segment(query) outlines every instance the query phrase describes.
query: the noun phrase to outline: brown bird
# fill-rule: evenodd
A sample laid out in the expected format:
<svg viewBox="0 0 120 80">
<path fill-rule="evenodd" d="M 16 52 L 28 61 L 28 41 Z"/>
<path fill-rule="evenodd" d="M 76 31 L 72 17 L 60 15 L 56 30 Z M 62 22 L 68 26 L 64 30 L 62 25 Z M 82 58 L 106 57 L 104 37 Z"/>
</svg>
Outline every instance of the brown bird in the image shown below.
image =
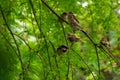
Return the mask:
<svg viewBox="0 0 120 80">
<path fill-rule="evenodd" d="M 58 47 L 56 53 L 57 51 L 58 56 L 59 55 L 65 54 L 68 50 L 68 47 L 64 45 L 62 45 Z"/>
<path fill-rule="evenodd" d="M 81 39 L 74 34 L 68 33 L 67 36 L 67 41 L 68 39 L 71 43 L 70 49 L 74 44 L 75 42 L 79 42 L 80 40 Z"/>
<path fill-rule="evenodd" d="M 110 47 L 111 47 L 109 42 L 109 38 L 102 38 L 100 42 L 100 44 L 101 44 L 107 48 L 110 49 Z"/>
<path fill-rule="evenodd" d="M 71 42 L 73 43 L 76 42 L 80 41 L 80 37 L 79 39 L 76 35 L 69 33 L 67 35 L 67 39 Z"/>
<path fill-rule="evenodd" d="M 80 26 L 79 21 L 78 21 L 73 13 L 74 12 L 69 12 L 68 15 L 68 22 L 72 28 L 74 32 L 75 31 L 77 30 L 81 30 L 84 29 Z"/>
<path fill-rule="evenodd" d="M 60 15 L 61 18 L 59 18 L 59 22 L 63 23 L 64 22 L 63 20 L 65 20 L 66 21 L 67 20 L 67 12 L 64 12 Z M 61 18 L 63 18 L 61 19 Z M 62 19 L 64 19 L 62 20 Z"/>
</svg>

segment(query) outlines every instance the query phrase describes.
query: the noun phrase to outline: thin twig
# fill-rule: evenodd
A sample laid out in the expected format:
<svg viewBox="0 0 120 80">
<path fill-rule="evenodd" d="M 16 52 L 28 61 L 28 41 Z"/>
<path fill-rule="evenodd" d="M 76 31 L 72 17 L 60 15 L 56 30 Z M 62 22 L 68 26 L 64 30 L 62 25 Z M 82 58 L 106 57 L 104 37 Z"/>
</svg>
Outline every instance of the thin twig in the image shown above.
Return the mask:
<svg viewBox="0 0 120 80">
<path fill-rule="evenodd" d="M 56 50 L 52 42 L 50 41 L 49 41 L 53 49 L 54 53 L 55 61 L 58 72 L 59 76 L 59 80 L 62 80 L 60 79 L 60 75 L 59 64 L 58 63 Z"/>
<path fill-rule="evenodd" d="M 99 48 L 105 55 L 106 57 L 107 55 L 108 60 L 109 60 L 112 67 L 112 72 L 113 70 L 113 68 L 111 59 L 109 59 L 110 57 L 106 52 L 104 49 L 100 48 Z"/>
<path fill-rule="evenodd" d="M 46 77 L 45 74 L 46 74 L 45 69 L 45 62 L 42 58 L 40 54 L 37 54 L 37 55 L 41 61 L 43 69 L 44 79 L 45 80 L 46 80 L 45 77 Z"/>
<path fill-rule="evenodd" d="M 95 47 L 96 44 L 88 34 L 83 30 L 81 30 L 88 38 L 92 43 Z"/>
<path fill-rule="evenodd" d="M 14 33 L 14 35 L 21 39 L 28 47 L 30 51 L 31 49 L 31 48 L 29 44 L 20 36 Z"/>
<path fill-rule="evenodd" d="M 43 0 L 41 0 L 43 4 L 47 6 L 52 13 L 56 15 L 56 16 L 67 24 L 69 24 L 69 23 L 58 15 L 47 3 Z"/>
<path fill-rule="evenodd" d="M 0 10 L 2 14 L 2 16 L 6 26 L 10 33 L 12 37 L 17 48 L 18 54 L 17 55 L 21 64 L 22 74 L 23 77 L 24 75 L 24 65 L 22 60 L 21 53 L 19 47 L 19 45 L 18 45 L 13 33 L 8 24 L 3 11 L 1 5 L 0 6 Z M 24 80 L 24 77 L 23 78 Z"/>
<path fill-rule="evenodd" d="M 70 59 L 69 52 L 67 53 L 68 57 L 68 67 L 67 76 L 67 80 L 69 80 L 69 76 L 70 66 Z M 67 46 L 68 46 L 68 42 L 66 36 L 65 30 L 63 24 L 61 23 L 62 28 L 64 36 Z"/>
<path fill-rule="evenodd" d="M 27 68 L 29 68 L 31 61 L 30 62 L 31 54 L 31 49 L 32 49 L 28 43 L 20 36 L 14 33 L 14 35 L 21 39 L 28 47 L 29 49 L 29 54 L 28 59 L 29 57 L 28 62 Z"/>
<path fill-rule="evenodd" d="M 98 47 L 103 50 L 103 52 L 104 50 L 106 54 L 107 52 L 107 56 L 108 54 L 110 58 L 111 57 L 115 62 L 117 64 L 120 66 L 120 64 L 119 60 L 115 58 L 111 52 L 107 50 L 108 51 L 105 50 L 103 46 Z"/>
<path fill-rule="evenodd" d="M 67 46 L 68 46 L 68 42 L 66 36 L 65 28 L 64 27 L 62 22 L 61 24 L 64 36 Z"/>
<path fill-rule="evenodd" d="M 98 80 L 100 80 L 100 64 L 98 52 L 97 48 L 97 44 L 95 47 L 95 49 L 97 58 L 98 64 Z"/>
<path fill-rule="evenodd" d="M 31 0 L 29 0 L 30 6 L 31 4 L 33 15 L 34 13 L 35 20 L 37 24 L 39 30 L 45 41 L 46 45 L 46 47 L 48 55 L 48 59 L 50 60 L 48 60 L 50 67 L 51 71 L 52 70 L 51 66 L 50 53 L 49 55 L 48 45 L 47 41 L 43 32 L 42 31 L 41 26 L 40 28 L 39 24 L 37 20 L 37 15 L 36 17 L 34 6 Z"/>
<path fill-rule="evenodd" d="M 99 76 L 98 74 L 98 80 L 100 80 L 100 64 L 99 57 L 97 49 L 97 45 L 87 33 L 83 30 L 81 30 L 89 39 L 95 48 L 95 52 L 97 57 L 98 65 L 98 72 Z"/>
<path fill-rule="evenodd" d="M 80 55 L 73 49 L 71 49 L 79 58 L 80 56 L 80 58 L 87 67 L 92 75 L 94 79 L 95 80 L 96 80 L 96 79 L 93 73 L 88 65 Z"/>
</svg>

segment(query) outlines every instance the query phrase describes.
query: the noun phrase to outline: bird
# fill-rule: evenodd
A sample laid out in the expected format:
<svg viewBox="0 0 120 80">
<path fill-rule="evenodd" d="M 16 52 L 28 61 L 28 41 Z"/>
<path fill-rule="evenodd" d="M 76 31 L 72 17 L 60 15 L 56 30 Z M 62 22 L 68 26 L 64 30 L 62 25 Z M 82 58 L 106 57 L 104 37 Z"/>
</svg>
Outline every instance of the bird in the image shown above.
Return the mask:
<svg viewBox="0 0 120 80">
<path fill-rule="evenodd" d="M 61 18 L 58 19 L 60 23 L 62 23 L 65 22 L 63 20 L 65 20 L 66 21 L 67 20 L 67 12 L 64 12 L 60 15 Z M 61 19 L 61 18 L 63 18 Z M 62 19 L 64 19 L 62 20 Z"/>
<path fill-rule="evenodd" d="M 56 51 L 58 55 L 60 55 L 64 54 L 68 51 L 68 47 L 65 45 L 60 45 L 57 49 Z"/>
<path fill-rule="evenodd" d="M 79 42 L 80 40 L 81 39 L 74 34 L 70 33 L 68 33 L 67 36 L 67 40 L 71 42 L 70 48 L 72 48 L 72 46 L 73 46 L 75 42 Z"/>
<path fill-rule="evenodd" d="M 80 40 L 79 36 L 78 38 L 75 34 L 69 33 L 67 35 L 67 40 L 71 42 L 72 43 L 77 42 L 81 41 Z"/>
<path fill-rule="evenodd" d="M 80 26 L 79 22 L 76 17 L 73 13 L 74 12 L 69 12 L 68 14 L 68 18 L 67 16 L 68 20 L 67 18 L 69 24 L 73 30 L 74 33 L 76 30 L 80 30 L 84 29 Z"/>
<path fill-rule="evenodd" d="M 102 38 L 100 41 L 100 45 L 101 44 L 107 48 L 110 49 L 111 47 L 109 42 L 109 38 L 104 38 L 106 37 Z"/>
</svg>

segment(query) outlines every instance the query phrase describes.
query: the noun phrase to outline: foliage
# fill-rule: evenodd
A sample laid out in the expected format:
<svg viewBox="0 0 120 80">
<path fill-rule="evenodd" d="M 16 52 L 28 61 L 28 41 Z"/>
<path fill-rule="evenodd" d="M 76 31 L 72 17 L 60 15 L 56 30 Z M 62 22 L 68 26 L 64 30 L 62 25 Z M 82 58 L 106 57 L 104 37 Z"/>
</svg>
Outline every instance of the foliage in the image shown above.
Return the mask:
<svg viewBox="0 0 120 80">
<path fill-rule="evenodd" d="M 0 80 L 44 80 L 91 80 L 116 80 L 120 79 L 119 74 L 120 76 L 120 59 L 119 61 L 120 55 L 120 28 L 119 30 L 120 24 L 120 0 L 92 0 L 36 0 L 5 0 L 0 2 L 0 43 Z M 80 37 L 80 42 L 76 42 L 71 48 L 71 44 L 66 38 L 66 34 L 72 32 L 70 25 L 65 22 L 61 24 L 58 19 L 63 12 L 69 12 L 71 11 L 74 13 L 79 21 L 85 32 L 79 30 L 74 33 Z M 103 37 L 108 37 L 111 47 L 111 53 L 105 46 L 101 47 L 100 42 Z M 61 55 L 57 55 L 56 49 L 62 45 L 66 45 L 68 48 L 68 53 Z M 92 39 L 92 44 L 90 39 Z"/>
</svg>

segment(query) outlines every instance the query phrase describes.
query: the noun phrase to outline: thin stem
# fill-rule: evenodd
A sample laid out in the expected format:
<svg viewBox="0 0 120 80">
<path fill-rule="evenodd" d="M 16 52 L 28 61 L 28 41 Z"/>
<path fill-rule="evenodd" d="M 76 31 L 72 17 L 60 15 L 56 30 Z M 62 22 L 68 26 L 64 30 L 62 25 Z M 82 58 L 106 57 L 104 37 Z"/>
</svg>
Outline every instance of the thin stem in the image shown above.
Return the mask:
<svg viewBox="0 0 120 80">
<path fill-rule="evenodd" d="M 93 73 L 88 65 L 84 60 L 75 50 L 71 49 L 79 58 L 80 56 L 80 58 L 87 67 L 91 73 L 94 79 L 95 80 L 96 80 L 96 79 Z"/>
<path fill-rule="evenodd" d="M 69 23 L 59 16 L 48 4 L 43 0 L 41 0 L 44 5 L 46 5 L 47 8 L 60 19 L 66 23 L 66 24 L 70 24 Z"/>
<path fill-rule="evenodd" d="M 48 59 L 50 60 L 48 60 L 50 67 L 51 71 L 52 70 L 51 66 L 50 53 L 49 55 L 48 45 L 47 41 L 43 32 L 37 20 L 37 15 L 36 17 L 34 6 L 31 0 L 29 0 L 30 6 L 31 4 L 33 15 L 34 13 L 35 20 L 37 24 L 39 30 L 45 41 L 46 45 L 47 52 L 48 54 Z"/>
<path fill-rule="evenodd" d="M 95 49 L 97 58 L 98 64 L 98 72 L 99 76 L 98 74 L 98 80 L 100 80 L 100 64 L 98 52 L 97 48 L 97 44 L 95 47 Z"/>
<path fill-rule="evenodd" d="M 17 48 L 18 54 L 17 55 L 21 64 L 22 74 L 23 77 L 24 75 L 24 65 L 22 60 L 21 53 L 19 47 L 19 45 L 18 45 L 13 33 L 8 24 L 3 11 L 1 5 L 0 6 L 0 10 L 2 14 L 2 17 L 5 23 L 5 24 L 11 35 Z M 23 78 L 24 80 L 24 77 Z"/>
</svg>

